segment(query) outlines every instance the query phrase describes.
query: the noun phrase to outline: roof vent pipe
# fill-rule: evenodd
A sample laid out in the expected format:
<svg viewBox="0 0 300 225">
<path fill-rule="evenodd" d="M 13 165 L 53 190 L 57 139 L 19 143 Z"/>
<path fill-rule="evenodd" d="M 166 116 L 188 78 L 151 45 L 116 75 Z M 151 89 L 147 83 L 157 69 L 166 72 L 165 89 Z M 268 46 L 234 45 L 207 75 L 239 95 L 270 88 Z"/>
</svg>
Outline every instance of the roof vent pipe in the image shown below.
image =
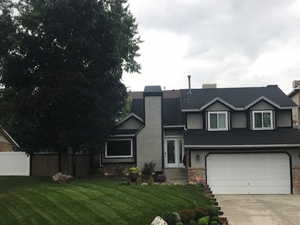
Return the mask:
<svg viewBox="0 0 300 225">
<path fill-rule="evenodd" d="M 188 91 L 190 95 L 191 93 L 191 75 L 188 75 L 188 87 L 189 91 Z"/>
</svg>

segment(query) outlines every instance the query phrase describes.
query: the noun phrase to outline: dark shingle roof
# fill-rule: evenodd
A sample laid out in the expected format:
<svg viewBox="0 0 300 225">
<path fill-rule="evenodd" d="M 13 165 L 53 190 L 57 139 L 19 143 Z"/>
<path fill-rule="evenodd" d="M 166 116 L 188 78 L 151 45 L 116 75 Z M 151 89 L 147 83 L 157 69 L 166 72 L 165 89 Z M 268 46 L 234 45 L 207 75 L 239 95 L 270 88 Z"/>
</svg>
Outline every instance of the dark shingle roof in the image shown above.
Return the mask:
<svg viewBox="0 0 300 225">
<path fill-rule="evenodd" d="M 266 131 L 254 131 L 246 129 L 232 129 L 230 132 L 226 131 L 211 132 L 200 130 L 190 130 L 186 133 L 184 137 L 184 141 L 185 145 L 200 145 L 204 146 L 209 145 L 216 146 L 220 146 L 229 145 L 227 146 L 236 145 L 244 145 L 245 147 L 248 145 L 291 145 L 300 144 L 300 130 L 296 129 L 288 128 L 277 128 L 279 129 Z"/>
<path fill-rule="evenodd" d="M 278 86 L 274 85 L 269 85 L 271 86 L 263 87 L 239 88 L 221 88 L 199 89 L 192 89 L 192 93 L 188 95 L 188 90 L 186 89 L 181 90 L 182 104 L 182 109 L 199 109 L 211 101 L 217 98 L 220 98 L 230 104 L 237 108 L 243 108 L 250 104 L 259 98 L 264 97 L 282 107 L 290 107 L 295 105 L 291 99 L 286 95 L 282 91 Z"/>
<path fill-rule="evenodd" d="M 184 124 L 181 110 L 180 99 L 178 98 L 168 98 L 163 100 L 163 125 L 180 125 Z"/>
</svg>

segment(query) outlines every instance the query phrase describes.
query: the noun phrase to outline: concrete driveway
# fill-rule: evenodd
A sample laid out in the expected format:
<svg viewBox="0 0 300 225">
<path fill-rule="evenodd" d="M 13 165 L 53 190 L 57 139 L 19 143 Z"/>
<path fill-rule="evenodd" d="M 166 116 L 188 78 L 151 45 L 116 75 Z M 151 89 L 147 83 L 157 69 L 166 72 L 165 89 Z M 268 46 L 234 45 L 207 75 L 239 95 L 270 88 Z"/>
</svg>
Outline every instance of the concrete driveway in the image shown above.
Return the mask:
<svg viewBox="0 0 300 225">
<path fill-rule="evenodd" d="M 228 219 L 230 225 L 300 225 L 300 195 L 217 195 L 216 197 L 219 202 L 222 209 L 225 215 Z"/>
</svg>

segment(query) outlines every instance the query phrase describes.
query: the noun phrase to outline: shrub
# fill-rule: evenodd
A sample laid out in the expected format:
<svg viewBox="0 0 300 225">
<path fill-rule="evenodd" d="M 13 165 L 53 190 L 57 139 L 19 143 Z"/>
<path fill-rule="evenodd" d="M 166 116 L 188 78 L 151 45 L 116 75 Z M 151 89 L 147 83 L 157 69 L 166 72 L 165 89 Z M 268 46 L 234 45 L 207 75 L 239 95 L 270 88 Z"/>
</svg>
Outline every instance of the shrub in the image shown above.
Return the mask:
<svg viewBox="0 0 300 225">
<path fill-rule="evenodd" d="M 210 208 L 208 210 L 208 215 L 211 216 L 218 216 L 218 209 L 214 207 Z"/>
<path fill-rule="evenodd" d="M 197 222 L 194 220 L 190 220 L 188 224 L 189 225 L 197 225 Z"/>
<path fill-rule="evenodd" d="M 143 168 L 142 171 L 142 175 L 146 177 L 148 176 L 149 177 L 153 175 L 154 175 L 155 169 L 156 164 L 153 162 L 148 162 L 150 163 L 145 163 Z"/>
<path fill-rule="evenodd" d="M 200 208 L 196 208 L 195 211 L 196 215 L 196 219 L 203 218 L 201 217 L 209 216 L 210 215 L 207 209 Z"/>
<path fill-rule="evenodd" d="M 181 220 L 180 216 L 177 212 L 173 212 L 171 213 L 167 213 L 161 217 L 169 224 L 167 225 L 177 225 L 177 223 L 181 222 Z"/>
<path fill-rule="evenodd" d="M 215 220 L 213 221 L 212 222 L 211 220 L 210 225 L 219 225 L 219 222 Z"/>
<path fill-rule="evenodd" d="M 154 176 L 154 182 L 162 183 L 166 181 L 166 176 L 163 174 L 158 174 Z"/>
<path fill-rule="evenodd" d="M 195 220 L 196 218 L 196 214 L 195 210 L 191 209 L 186 209 L 188 210 L 183 210 L 179 211 L 179 214 L 181 218 L 182 222 L 186 223 L 190 221 L 191 220 Z"/>
<path fill-rule="evenodd" d="M 198 221 L 198 225 L 209 225 L 209 216 L 205 216 L 207 217 L 203 217 L 199 219 L 198 219 L 197 223 Z"/>
<path fill-rule="evenodd" d="M 140 172 L 139 168 L 135 167 L 130 167 L 132 168 L 126 169 L 124 170 L 123 173 L 126 177 L 127 176 L 130 182 L 133 183 L 133 182 L 136 183 L 138 182 L 138 178 L 140 177 Z"/>
<path fill-rule="evenodd" d="M 176 225 L 185 225 L 181 222 L 177 222 Z"/>
</svg>

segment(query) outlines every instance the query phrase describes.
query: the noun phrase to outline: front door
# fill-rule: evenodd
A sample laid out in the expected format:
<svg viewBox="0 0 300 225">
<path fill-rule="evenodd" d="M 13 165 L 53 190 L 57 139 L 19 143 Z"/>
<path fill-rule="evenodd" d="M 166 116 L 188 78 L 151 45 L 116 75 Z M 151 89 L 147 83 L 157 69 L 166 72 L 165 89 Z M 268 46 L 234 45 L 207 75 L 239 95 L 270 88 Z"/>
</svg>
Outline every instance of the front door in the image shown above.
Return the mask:
<svg viewBox="0 0 300 225">
<path fill-rule="evenodd" d="M 168 168 L 179 168 L 184 167 L 183 162 L 183 154 L 184 156 L 183 149 L 183 142 L 182 138 L 169 138 L 165 139 L 165 167 Z"/>
</svg>

